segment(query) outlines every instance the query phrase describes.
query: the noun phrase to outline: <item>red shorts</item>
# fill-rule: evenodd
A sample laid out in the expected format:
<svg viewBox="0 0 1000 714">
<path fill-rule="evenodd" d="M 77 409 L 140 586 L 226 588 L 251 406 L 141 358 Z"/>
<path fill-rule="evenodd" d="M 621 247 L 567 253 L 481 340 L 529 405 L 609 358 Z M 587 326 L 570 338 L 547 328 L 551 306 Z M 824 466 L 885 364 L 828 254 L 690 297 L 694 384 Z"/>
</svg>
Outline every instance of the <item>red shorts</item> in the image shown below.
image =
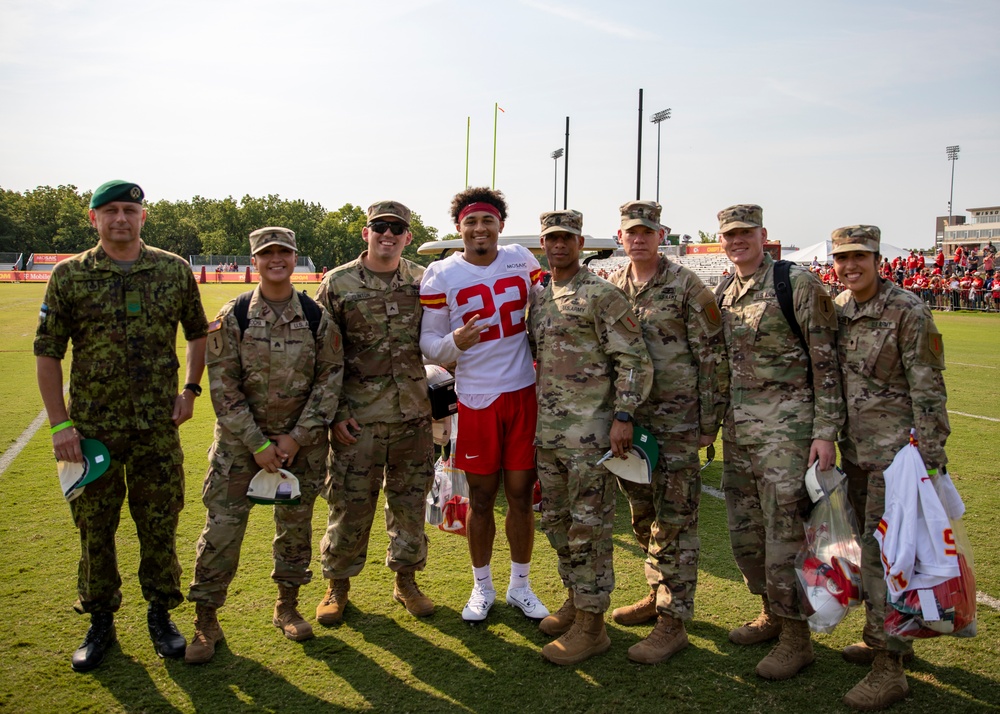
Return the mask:
<svg viewBox="0 0 1000 714">
<path fill-rule="evenodd" d="M 469 473 L 485 475 L 495 473 L 501 470 L 530 470 L 535 468 L 535 453 L 534 442 L 537 417 L 537 402 L 534 384 L 519 390 L 502 394 L 486 408 L 479 410 L 468 408 L 459 399 L 458 408 L 458 430 L 455 459 L 455 466 Z"/>
</svg>

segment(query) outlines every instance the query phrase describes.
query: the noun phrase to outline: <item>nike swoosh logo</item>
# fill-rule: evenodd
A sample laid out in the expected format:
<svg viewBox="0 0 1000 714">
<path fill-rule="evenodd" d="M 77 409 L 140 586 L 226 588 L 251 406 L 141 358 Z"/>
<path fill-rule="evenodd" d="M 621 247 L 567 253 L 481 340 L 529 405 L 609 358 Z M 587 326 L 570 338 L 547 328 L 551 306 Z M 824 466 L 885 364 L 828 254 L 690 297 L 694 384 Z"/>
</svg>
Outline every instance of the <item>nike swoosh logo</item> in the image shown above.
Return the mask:
<svg viewBox="0 0 1000 714">
<path fill-rule="evenodd" d="M 470 455 L 466 454 L 464 457 L 464 458 L 469 460 L 477 458 L 479 458 L 479 455 Z"/>
</svg>

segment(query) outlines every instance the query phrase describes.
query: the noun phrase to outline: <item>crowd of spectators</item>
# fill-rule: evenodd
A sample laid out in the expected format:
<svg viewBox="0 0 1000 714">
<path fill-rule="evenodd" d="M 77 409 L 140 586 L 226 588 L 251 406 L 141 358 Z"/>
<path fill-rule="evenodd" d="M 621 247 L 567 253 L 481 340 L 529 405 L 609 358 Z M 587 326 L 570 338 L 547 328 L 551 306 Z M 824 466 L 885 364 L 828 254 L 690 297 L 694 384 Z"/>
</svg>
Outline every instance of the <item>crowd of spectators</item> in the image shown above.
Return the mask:
<svg viewBox="0 0 1000 714">
<path fill-rule="evenodd" d="M 235 261 L 227 264 L 219 263 L 215 270 L 216 273 L 233 272 L 231 273 L 238 272 L 239 269 Z"/>
<path fill-rule="evenodd" d="M 957 247 L 953 259 L 947 260 L 940 249 L 930 265 L 924 256 L 913 249 L 906 257 L 883 258 L 879 270 L 882 277 L 919 296 L 929 308 L 943 311 L 962 310 L 1000 311 L 1000 280 L 995 279 L 995 262 L 996 248 L 991 241 L 984 247 L 965 249 Z M 822 264 L 815 256 L 809 269 L 820 278 L 834 297 L 843 290 L 831 263 Z"/>
</svg>

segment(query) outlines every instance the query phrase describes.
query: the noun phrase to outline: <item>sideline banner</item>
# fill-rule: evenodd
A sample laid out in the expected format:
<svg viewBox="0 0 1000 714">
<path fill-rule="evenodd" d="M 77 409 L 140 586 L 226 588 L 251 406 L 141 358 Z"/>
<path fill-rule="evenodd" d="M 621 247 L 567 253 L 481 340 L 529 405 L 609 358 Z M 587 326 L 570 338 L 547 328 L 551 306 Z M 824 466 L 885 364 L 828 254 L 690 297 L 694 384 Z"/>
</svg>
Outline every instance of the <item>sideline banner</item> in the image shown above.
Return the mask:
<svg viewBox="0 0 1000 714">
<path fill-rule="evenodd" d="M 0 271 L 0 282 L 39 282 L 43 283 L 47 282 L 51 274 L 47 271 Z M 241 273 L 206 273 L 206 283 L 245 283 L 245 274 Z M 293 283 L 300 284 L 321 283 L 322 273 L 293 273 L 291 279 Z M 259 273 L 251 273 L 251 284 L 259 283 Z"/>
<path fill-rule="evenodd" d="M 0 282 L 47 282 L 51 273 L 47 272 L 11 271 L 0 271 Z"/>
<path fill-rule="evenodd" d="M 67 254 L 63 253 L 35 253 L 33 256 L 33 261 L 35 265 L 53 265 L 65 259 L 72 257 L 79 253 L 71 253 Z"/>
</svg>

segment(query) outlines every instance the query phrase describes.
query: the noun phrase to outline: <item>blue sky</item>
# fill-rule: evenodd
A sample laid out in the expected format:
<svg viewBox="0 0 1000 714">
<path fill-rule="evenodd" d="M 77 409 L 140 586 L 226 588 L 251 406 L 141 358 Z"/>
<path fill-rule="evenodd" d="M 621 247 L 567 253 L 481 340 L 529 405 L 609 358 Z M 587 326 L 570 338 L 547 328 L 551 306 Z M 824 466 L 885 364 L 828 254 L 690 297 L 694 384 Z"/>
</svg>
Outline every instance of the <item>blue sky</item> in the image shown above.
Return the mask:
<svg viewBox="0 0 1000 714">
<path fill-rule="evenodd" d="M 329 209 L 391 197 L 404 202 L 443 234 L 451 230 L 447 205 L 465 181 L 466 118 L 471 120 L 470 184 L 490 184 L 493 159 L 493 105 L 499 102 L 496 183 L 511 203 L 506 233 L 537 233 L 537 214 L 553 207 L 553 150 L 563 146 L 566 116 L 570 116 L 569 206 L 584 212 L 585 232 L 604 237 L 618 230 L 618 205 L 635 197 L 638 90 L 644 88 L 642 199 L 656 194 L 656 130 L 648 116 L 669 106 L 673 116 L 662 125 L 661 194 L 665 223 L 681 234 L 716 230 L 715 212 L 731 203 L 760 202 L 771 237 L 801 247 L 823 239 L 836 227 L 856 223 L 877 223 L 886 241 L 903 247 L 931 245 L 935 216 L 947 214 L 950 173 L 945 146 L 962 146 L 955 173 L 955 209 L 1000 205 L 1000 6 L 997 0 L 825 2 L 570 2 L 559 0 L 411 0 L 243 2 L 213 1 L 2 0 L 0 9 L 0 187 L 21 191 L 40 185 L 72 184 L 87 190 L 112 177 L 139 181 L 151 200 L 277 194 L 321 203 Z M 562 159 L 557 200 L 562 207 Z"/>
</svg>

